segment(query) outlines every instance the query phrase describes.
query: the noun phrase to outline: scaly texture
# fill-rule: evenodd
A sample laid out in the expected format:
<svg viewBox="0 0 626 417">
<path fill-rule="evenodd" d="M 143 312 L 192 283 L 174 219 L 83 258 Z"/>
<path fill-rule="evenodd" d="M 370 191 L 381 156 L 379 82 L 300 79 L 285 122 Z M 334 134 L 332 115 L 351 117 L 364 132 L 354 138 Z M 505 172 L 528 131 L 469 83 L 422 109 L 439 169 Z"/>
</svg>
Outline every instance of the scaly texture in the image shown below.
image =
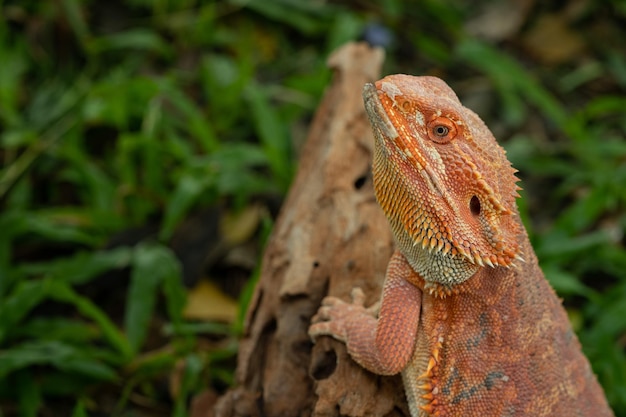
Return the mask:
<svg viewBox="0 0 626 417">
<path fill-rule="evenodd" d="M 613 416 L 611 410 L 570 325 L 561 303 L 541 272 L 516 208 L 517 179 L 504 151 L 478 116 L 461 104 L 453 91 L 438 78 L 394 75 L 364 87 L 365 106 L 376 138 L 373 169 L 376 197 L 390 223 L 398 248 L 389 265 L 378 318 L 363 306 L 361 294 L 356 290 L 350 304 L 333 297 L 325 299 L 309 331 L 312 336 L 329 335 L 345 342 L 350 355 L 366 369 L 379 374 L 393 374 L 401 371 L 412 416 Z"/>
</svg>

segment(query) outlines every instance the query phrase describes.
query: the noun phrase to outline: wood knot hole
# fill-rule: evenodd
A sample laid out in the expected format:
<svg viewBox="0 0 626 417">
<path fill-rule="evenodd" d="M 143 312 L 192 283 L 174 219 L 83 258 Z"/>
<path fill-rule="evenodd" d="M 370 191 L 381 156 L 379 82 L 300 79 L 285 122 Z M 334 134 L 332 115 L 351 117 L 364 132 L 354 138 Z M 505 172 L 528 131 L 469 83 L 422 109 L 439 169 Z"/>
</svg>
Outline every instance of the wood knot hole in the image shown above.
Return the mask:
<svg viewBox="0 0 626 417">
<path fill-rule="evenodd" d="M 359 190 L 360 189 L 364 186 L 367 180 L 367 175 L 363 175 L 359 177 L 354 181 L 354 185 L 355 189 Z"/>
</svg>

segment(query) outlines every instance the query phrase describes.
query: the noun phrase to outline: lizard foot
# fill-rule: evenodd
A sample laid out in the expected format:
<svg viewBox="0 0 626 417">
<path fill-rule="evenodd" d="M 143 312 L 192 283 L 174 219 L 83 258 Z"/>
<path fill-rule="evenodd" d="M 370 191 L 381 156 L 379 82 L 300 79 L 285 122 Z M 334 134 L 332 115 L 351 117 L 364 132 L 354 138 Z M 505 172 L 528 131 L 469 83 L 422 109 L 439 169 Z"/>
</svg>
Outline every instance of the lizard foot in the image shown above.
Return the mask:
<svg viewBox="0 0 626 417">
<path fill-rule="evenodd" d="M 365 296 L 362 290 L 357 287 L 352 290 L 351 295 L 351 303 L 346 302 L 337 297 L 330 296 L 323 299 L 322 304 L 316 315 L 312 319 L 312 324 L 309 328 L 308 334 L 314 341 L 317 336 L 328 335 L 340 341 L 346 342 L 350 325 L 359 322 L 363 316 L 370 318 L 376 317 L 379 305 L 377 303 L 369 308 L 365 308 L 364 304 L 365 300 Z"/>
</svg>

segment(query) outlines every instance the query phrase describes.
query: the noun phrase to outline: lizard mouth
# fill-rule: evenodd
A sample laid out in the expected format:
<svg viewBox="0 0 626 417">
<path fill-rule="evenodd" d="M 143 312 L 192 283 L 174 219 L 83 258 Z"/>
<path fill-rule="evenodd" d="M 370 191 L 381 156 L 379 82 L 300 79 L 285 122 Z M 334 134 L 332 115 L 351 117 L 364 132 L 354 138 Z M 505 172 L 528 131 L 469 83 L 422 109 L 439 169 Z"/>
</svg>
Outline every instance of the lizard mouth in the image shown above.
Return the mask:
<svg viewBox="0 0 626 417">
<path fill-rule="evenodd" d="M 383 137 L 393 140 L 399 136 L 398 132 L 391 122 L 379 98 L 376 86 L 372 83 L 366 83 L 363 89 L 363 96 L 365 108 L 372 125 L 381 130 L 381 133 Z"/>
</svg>

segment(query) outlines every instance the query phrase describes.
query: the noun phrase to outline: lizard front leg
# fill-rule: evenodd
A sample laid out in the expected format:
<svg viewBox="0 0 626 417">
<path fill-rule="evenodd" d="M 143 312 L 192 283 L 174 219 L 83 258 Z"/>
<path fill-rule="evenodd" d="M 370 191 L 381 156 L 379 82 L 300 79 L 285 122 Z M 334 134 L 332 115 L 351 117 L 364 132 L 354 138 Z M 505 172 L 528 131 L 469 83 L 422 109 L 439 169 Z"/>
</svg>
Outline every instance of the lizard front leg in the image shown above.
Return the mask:
<svg viewBox="0 0 626 417">
<path fill-rule="evenodd" d="M 365 298 L 360 290 L 353 292 L 353 303 L 347 303 L 335 297 L 328 297 L 324 299 L 318 313 L 313 319 L 313 323 L 309 329 L 309 335 L 314 338 L 321 335 L 328 335 L 346 343 L 348 353 L 359 364 L 373 373 L 384 375 L 397 374 L 405 368 L 412 356 L 415 348 L 420 314 L 422 291 L 411 282 L 411 277 L 415 273 L 402 254 L 397 250 L 392 257 L 388 266 L 381 302 L 381 307 L 377 320 L 363 304 Z"/>
</svg>

